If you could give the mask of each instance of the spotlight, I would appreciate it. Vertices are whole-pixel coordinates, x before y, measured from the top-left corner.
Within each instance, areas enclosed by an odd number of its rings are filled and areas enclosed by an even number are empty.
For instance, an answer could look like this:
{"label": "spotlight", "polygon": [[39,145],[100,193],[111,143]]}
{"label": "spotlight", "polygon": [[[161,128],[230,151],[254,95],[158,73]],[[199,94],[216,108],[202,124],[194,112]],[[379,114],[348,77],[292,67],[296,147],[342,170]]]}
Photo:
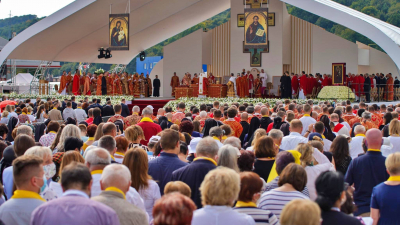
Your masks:
{"label": "spotlight", "polygon": [[145,52],[143,50],[141,53],[140,51],[139,58],[140,56],[140,61],[144,61],[146,56]]}
{"label": "spotlight", "polygon": [[102,46],[98,51],[99,51],[98,59],[99,57],[99,59],[104,58],[105,58],[104,49]]}
{"label": "spotlight", "polygon": [[111,51],[112,50],[107,49],[105,55],[105,59],[107,59],[112,58]]}

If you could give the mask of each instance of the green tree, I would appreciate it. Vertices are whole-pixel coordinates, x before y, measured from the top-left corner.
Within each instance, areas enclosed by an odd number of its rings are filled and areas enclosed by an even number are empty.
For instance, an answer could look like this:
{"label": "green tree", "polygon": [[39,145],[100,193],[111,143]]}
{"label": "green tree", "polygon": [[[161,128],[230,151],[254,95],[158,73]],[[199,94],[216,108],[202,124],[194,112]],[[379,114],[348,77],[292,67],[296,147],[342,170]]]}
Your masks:
{"label": "green tree", "polygon": [[364,7],[361,11],[361,12],[376,18],[379,18],[380,17],[380,13],[378,9],[374,6],[368,6]]}

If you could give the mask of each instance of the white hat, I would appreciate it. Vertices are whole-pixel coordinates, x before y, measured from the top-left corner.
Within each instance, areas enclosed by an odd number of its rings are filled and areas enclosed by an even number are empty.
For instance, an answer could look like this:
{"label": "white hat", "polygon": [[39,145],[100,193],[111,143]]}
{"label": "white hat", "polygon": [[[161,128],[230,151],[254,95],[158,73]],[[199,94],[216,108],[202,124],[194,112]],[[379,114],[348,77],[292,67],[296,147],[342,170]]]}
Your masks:
{"label": "white hat", "polygon": [[196,149],[197,145],[202,138],[193,138],[191,141],[189,147],[188,145],[189,154],[194,153],[196,153]]}
{"label": "white hat", "polygon": [[150,109],[154,110],[154,107],[152,105],[148,105],[147,107],[146,105],[146,108],[150,108]]}
{"label": "white hat", "polygon": [[149,142],[156,143],[162,138],[159,136],[152,136],[149,140]]}

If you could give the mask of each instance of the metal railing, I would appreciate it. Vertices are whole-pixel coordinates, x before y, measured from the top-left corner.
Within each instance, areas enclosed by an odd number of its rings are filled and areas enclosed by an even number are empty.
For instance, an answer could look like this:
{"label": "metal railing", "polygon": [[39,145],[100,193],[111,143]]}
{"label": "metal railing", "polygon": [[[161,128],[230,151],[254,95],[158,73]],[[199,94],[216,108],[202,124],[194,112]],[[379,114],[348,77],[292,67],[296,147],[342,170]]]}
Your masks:
{"label": "metal railing", "polygon": [[[398,84],[373,84],[368,86],[364,86],[364,83],[353,83],[351,82],[346,85],[349,87],[348,96],[350,99],[350,93],[353,92],[356,96],[356,100],[358,96],[360,102],[363,98],[365,102],[366,101],[368,100],[368,94],[369,96],[369,100],[378,102],[383,101],[387,102],[390,101],[395,101],[400,99],[400,85]],[[366,89],[370,89],[367,92]]]}

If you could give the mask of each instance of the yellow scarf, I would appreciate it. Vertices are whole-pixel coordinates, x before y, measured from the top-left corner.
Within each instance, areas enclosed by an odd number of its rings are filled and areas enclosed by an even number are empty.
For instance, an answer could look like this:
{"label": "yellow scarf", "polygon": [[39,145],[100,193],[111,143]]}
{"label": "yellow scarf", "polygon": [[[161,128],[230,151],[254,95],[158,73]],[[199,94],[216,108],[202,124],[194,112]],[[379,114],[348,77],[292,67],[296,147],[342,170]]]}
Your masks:
{"label": "yellow scarf", "polygon": [[234,206],[237,207],[257,207],[257,205],[253,202],[249,202],[237,201],[236,205]]}
{"label": "yellow scarf", "polygon": [[378,149],[368,149],[368,151],[375,151],[380,152],[382,150]]}
{"label": "yellow scarf", "polygon": [[125,156],[125,154],[124,153],[116,152],[115,153],[116,155]]}
{"label": "yellow scarf", "polygon": [[91,172],[91,175],[98,174],[102,174],[103,170],[95,170]]}
{"label": "yellow scarf", "polygon": [[322,134],[321,135],[323,139],[325,139],[327,138]]}
{"label": "yellow scarf", "polygon": [[390,176],[388,180],[386,181],[400,181],[400,176]]}
{"label": "yellow scarf", "polygon": [[268,115],[264,115],[261,117],[270,117]]}
{"label": "yellow scarf", "polygon": [[110,155],[113,160],[115,161],[115,159],[113,155]]}
{"label": "yellow scarf", "polygon": [[132,115],[138,115],[138,113],[137,112],[133,112]]}
{"label": "yellow scarf", "polygon": [[57,110],[57,108],[56,107],[52,108]]}
{"label": "yellow scarf", "polygon": [[94,137],[90,137],[89,136],[88,141],[93,141],[94,139]]}
{"label": "yellow scarf", "polygon": [[24,112],[21,113],[24,115],[26,115],[26,113]]}
{"label": "yellow scarf", "polygon": [[304,114],[303,117],[310,117],[310,114]]}
{"label": "yellow scarf", "polygon": [[354,136],[356,137],[360,136],[363,137],[367,137],[363,134],[358,134]]}
{"label": "yellow scarf", "polygon": [[142,118],[140,122],[149,122],[153,123],[153,120],[147,117],[143,117],[145,118]]}
{"label": "yellow scarf", "polygon": [[57,134],[57,132],[53,131],[48,132],[51,133]]}
{"label": "yellow scarf", "polygon": [[39,194],[31,191],[23,190],[17,190],[14,192],[14,196],[13,194],[12,199],[16,199],[27,198],[36,199],[46,202]]}
{"label": "yellow scarf", "polygon": [[117,192],[123,195],[124,199],[126,199],[125,193],[121,190],[119,188],[113,187],[109,187],[104,190],[106,191],[112,191]]}
{"label": "yellow scarf", "polygon": [[211,162],[216,166],[217,166],[217,164],[215,160],[211,158],[205,157],[197,157],[192,161],[195,161],[199,159],[202,159],[207,160]]}
{"label": "yellow scarf", "polygon": [[216,140],[220,141],[220,139],[214,136],[212,137],[215,141]]}
{"label": "yellow scarf", "polygon": [[77,107],[78,109],[82,109],[82,107]]}

